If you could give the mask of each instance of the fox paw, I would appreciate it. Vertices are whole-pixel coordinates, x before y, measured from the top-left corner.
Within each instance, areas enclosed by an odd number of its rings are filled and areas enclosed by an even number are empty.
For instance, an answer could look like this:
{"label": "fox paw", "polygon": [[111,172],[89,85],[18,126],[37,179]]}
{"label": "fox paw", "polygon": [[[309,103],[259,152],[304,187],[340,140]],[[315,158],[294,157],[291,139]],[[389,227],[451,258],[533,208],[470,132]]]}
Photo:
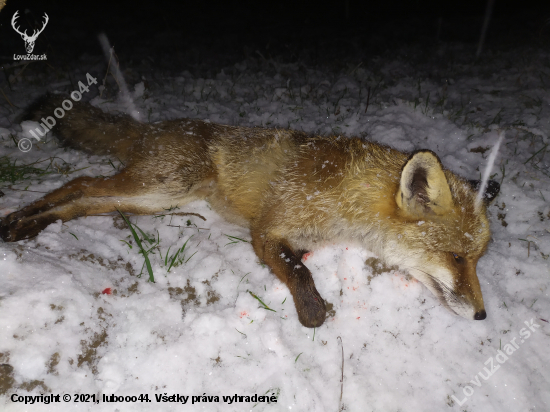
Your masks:
{"label": "fox paw", "polygon": [[5,242],[14,242],[34,237],[50,224],[56,221],[56,217],[51,215],[49,216],[22,217],[21,211],[12,213],[4,218],[0,223],[0,238]]}
{"label": "fox paw", "polygon": [[314,285],[311,284],[297,290],[294,296],[295,305],[300,323],[304,326],[310,328],[314,328],[322,325],[326,317],[326,308],[325,303],[318,291],[316,289]]}
{"label": "fox paw", "polygon": [[12,213],[0,221],[0,238],[5,242],[11,242],[16,241],[16,236],[18,219],[13,217],[14,213]]}

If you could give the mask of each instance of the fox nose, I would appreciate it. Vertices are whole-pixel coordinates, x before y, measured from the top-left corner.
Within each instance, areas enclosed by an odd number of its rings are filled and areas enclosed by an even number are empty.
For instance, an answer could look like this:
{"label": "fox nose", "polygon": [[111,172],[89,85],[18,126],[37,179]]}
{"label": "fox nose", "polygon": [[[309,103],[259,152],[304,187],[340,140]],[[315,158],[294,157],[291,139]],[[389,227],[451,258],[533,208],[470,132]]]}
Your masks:
{"label": "fox nose", "polygon": [[482,310],[475,313],[474,318],[476,320],[484,320],[486,317],[486,311],[484,310]]}

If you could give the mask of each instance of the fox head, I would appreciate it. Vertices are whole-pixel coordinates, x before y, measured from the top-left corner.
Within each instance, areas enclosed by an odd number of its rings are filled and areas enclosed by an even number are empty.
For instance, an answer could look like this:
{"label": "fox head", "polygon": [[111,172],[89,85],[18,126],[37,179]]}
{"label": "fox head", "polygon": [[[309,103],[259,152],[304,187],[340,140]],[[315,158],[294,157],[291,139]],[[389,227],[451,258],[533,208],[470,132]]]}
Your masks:
{"label": "fox head", "polygon": [[431,151],[424,150],[415,152],[409,157],[402,169],[398,190],[395,198],[401,220],[401,241],[407,245],[404,254],[402,248],[396,248],[396,253],[402,254],[391,259],[408,269],[411,275],[418,279],[439,298],[443,305],[453,312],[468,319],[482,320],[486,318],[486,314],[480,285],[476,272],[476,266],[479,259],[484,253],[490,238],[489,223],[486,216],[486,206],[498,193],[500,187],[498,183],[490,181],[481,203],[476,202],[477,190],[480,186],[478,181],[465,181],[449,171],[444,170],[438,157]]}

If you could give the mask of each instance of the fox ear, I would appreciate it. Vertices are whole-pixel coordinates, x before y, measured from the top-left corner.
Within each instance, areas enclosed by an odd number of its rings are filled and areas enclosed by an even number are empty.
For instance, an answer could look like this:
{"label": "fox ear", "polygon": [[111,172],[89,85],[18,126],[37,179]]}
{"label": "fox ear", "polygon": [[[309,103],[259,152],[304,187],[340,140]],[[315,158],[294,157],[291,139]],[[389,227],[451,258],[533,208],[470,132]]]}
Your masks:
{"label": "fox ear", "polygon": [[413,153],[406,162],[402,170],[399,189],[396,197],[396,201],[399,207],[409,215],[418,217],[428,215],[442,215],[452,209],[453,201],[450,189],[440,161],[436,154],[427,150],[421,150]]}
{"label": "fox ear", "polygon": [[[499,194],[500,190],[500,184],[493,180],[488,180],[483,196],[483,200],[486,205],[489,205],[495,198]],[[476,193],[480,188],[481,184],[481,180],[469,180],[468,182],[472,188]]]}

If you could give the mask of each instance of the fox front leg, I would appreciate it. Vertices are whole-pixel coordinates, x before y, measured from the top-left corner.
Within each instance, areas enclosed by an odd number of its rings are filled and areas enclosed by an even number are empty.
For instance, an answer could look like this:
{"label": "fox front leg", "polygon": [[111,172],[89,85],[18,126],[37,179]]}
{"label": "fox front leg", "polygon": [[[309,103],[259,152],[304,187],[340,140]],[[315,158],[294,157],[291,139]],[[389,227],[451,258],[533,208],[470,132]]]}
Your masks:
{"label": "fox front leg", "polygon": [[252,243],[256,253],[264,263],[268,265],[272,271],[282,282],[286,284],[292,294],[300,323],[306,327],[312,328],[322,325],[326,317],[326,309],[324,301],[316,288],[310,271],[301,261],[299,256],[290,248],[287,242],[283,239],[272,238],[268,235],[263,235],[253,230],[252,233]]}

